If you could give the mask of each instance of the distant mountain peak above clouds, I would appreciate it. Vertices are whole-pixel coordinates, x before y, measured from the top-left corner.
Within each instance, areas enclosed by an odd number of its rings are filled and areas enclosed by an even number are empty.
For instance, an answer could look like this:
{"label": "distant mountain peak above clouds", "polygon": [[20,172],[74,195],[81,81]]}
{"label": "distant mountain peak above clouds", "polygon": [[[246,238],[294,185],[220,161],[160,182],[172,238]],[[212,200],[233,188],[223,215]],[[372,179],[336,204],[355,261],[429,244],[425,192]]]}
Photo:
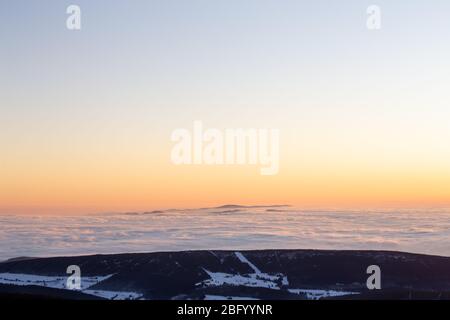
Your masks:
{"label": "distant mountain peak above clouds", "polygon": [[261,205],[251,205],[229,204],[222,205],[213,207],[205,207],[193,209],[186,208],[153,210],[152,211],[132,212],[125,212],[122,214],[129,215],[140,215],[159,214],[171,212],[179,212],[195,210],[199,210],[228,209],[261,209],[268,208],[266,209],[284,208],[291,207],[291,205],[285,204]]}
{"label": "distant mountain peak above clouds", "polygon": [[247,208],[274,208],[285,207],[289,207],[292,205],[284,204],[264,205],[247,205],[229,204],[228,204],[220,206],[207,208],[200,208],[203,209],[220,209]]}

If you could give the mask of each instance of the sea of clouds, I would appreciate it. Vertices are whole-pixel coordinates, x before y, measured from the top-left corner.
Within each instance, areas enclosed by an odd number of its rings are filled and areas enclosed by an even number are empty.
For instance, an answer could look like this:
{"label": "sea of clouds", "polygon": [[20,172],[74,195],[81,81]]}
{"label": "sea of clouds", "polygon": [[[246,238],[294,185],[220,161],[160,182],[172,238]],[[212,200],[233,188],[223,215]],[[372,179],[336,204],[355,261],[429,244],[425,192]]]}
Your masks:
{"label": "sea of clouds", "polygon": [[0,215],[0,261],[14,257],[27,256],[39,257],[109,253],[168,251],[206,249],[227,249],[234,250],[257,249],[349,249],[391,250],[450,256],[450,209],[354,211],[315,210],[302,210],[289,207],[249,207],[247,208],[220,208],[177,210],[143,213],[118,213],[76,216],[48,216]]}

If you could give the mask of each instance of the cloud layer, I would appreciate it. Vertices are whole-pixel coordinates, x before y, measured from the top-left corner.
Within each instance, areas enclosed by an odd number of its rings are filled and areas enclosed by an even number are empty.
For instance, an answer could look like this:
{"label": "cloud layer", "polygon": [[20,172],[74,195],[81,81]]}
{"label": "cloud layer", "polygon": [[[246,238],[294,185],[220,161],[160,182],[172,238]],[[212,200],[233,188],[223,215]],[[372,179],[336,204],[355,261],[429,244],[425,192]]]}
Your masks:
{"label": "cloud layer", "polygon": [[450,256],[450,210],[396,210],[374,211],[308,211],[291,208],[261,208],[244,207],[231,210],[205,209],[159,211],[147,213],[133,213],[73,216],[32,216],[0,215],[0,260],[22,256],[52,256],[106,253],[141,252],[201,249],[230,249],[234,250],[255,249],[305,248],[314,249],[381,249]]}

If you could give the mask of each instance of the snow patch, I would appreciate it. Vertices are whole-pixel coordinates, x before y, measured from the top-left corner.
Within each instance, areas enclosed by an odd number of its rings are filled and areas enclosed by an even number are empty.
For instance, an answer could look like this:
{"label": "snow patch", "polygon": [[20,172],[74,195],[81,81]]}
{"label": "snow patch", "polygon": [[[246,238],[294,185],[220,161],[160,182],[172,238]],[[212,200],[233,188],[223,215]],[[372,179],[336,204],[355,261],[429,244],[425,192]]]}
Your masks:
{"label": "snow patch", "polygon": [[354,292],[340,291],[330,290],[308,289],[289,289],[287,290],[291,293],[298,294],[305,294],[308,300],[318,300],[322,298],[329,297],[333,297],[344,296],[348,295],[359,294],[359,292]]}
{"label": "snow patch", "polygon": [[275,281],[279,278],[271,275],[272,280],[262,278],[257,274],[239,275],[238,273],[237,275],[219,272],[211,272],[205,269],[203,270],[209,275],[210,279],[205,280],[197,285],[214,286],[231,285],[236,286],[259,287],[274,289],[280,289]]}
{"label": "snow patch", "polygon": [[[4,273],[0,273],[0,284],[14,285],[19,286],[32,286],[30,285],[52,288],[69,290],[66,286],[67,280],[67,276],[45,276],[29,274]],[[133,300],[142,298],[142,294],[134,292],[108,291],[102,290],[89,290],[87,289],[109,278],[114,275],[101,276],[81,277],[81,292],[92,295],[112,300]]]}
{"label": "snow patch", "polygon": [[111,300],[137,300],[142,298],[142,294],[141,294],[134,292],[109,291],[101,290],[84,290],[83,293],[84,293],[104,298]]}
{"label": "snow patch", "polygon": [[205,300],[260,300],[255,298],[249,297],[231,296],[229,296],[211,295],[205,295],[204,301]]}
{"label": "snow patch", "polygon": [[254,273],[247,274],[243,275],[239,274],[232,274],[220,272],[212,272],[203,268],[210,278],[199,283],[196,285],[213,286],[231,285],[236,286],[259,287],[280,290],[280,286],[288,286],[289,284],[287,277],[281,273],[273,274],[263,273],[240,252],[235,252],[236,257],[243,263],[248,264]]}
{"label": "snow patch", "polygon": [[245,263],[249,265],[254,271],[257,274],[261,274],[261,271],[245,257],[242,253],[238,252],[235,252],[236,257],[243,263]]}
{"label": "snow patch", "polygon": [[[40,286],[59,289],[66,289],[67,277],[65,276],[46,276],[27,274],[5,273],[0,273],[0,284],[5,284],[23,286],[31,285]],[[107,279],[113,275],[106,275],[108,276],[103,276],[81,277],[81,290],[84,290]]]}

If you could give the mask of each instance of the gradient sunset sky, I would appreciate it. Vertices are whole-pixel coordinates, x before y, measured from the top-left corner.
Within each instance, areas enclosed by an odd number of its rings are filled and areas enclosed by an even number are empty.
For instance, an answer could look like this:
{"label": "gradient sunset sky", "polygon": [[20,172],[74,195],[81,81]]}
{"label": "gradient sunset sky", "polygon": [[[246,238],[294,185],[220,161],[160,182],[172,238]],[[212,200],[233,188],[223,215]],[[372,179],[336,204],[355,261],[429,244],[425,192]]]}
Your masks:
{"label": "gradient sunset sky", "polygon": [[[449,206],[450,199],[450,1],[440,1],[321,1],[209,0],[113,1],[109,0],[37,1],[0,1],[0,213],[58,214],[145,210],[179,207],[201,207],[228,203],[259,204],[285,203],[306,207]],[[256,166],[174,166],[170,160],[171,132],[177,128],[192,128],[193,120],[201,120],[207,128],[277,128],[281,130],[280,171],[276,176],[261,176]],[[78,4],[82,11],[82,31],[66,30],[66,6]],[[382,30],[368,31],[366,8],[372,4],[380,5],[382,12]]]}

